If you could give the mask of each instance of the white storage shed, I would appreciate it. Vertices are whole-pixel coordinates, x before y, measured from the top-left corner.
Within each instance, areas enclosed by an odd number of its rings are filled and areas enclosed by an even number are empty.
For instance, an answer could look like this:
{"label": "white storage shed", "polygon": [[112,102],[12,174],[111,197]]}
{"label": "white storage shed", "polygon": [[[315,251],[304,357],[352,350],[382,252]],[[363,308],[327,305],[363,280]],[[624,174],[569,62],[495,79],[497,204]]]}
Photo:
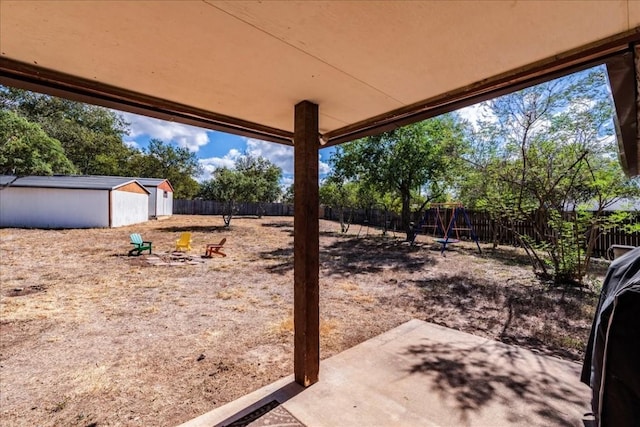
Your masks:
{"label": "white storage shed", "polygon": [[117,227],[148,221],[149,209],[149,190],[136,180],[131,178],[100,176],[30,176],[24,177],[0,176],[0,227],[51,228],[72,228]]}
{"label": "white storage shed", "polygon": [[149,201],[149,218],[155,218],[172,215],[174,189],[168,180],[159,178],[134,178],[140,183],[150,192]]}

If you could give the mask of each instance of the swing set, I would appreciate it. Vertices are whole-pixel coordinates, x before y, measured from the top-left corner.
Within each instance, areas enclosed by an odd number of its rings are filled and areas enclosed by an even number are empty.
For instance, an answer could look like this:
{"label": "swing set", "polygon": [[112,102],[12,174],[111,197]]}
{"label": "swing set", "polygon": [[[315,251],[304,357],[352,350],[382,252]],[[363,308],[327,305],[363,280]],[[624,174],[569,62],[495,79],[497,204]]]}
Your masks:
{"label": "swing set", "polygon": [[[415,229],[412,244],[413,244],[418,233],[424,230],[429,230],[433,236],[439,236],[434,240],[441,244],[441,254],[444,255],[447,245],[460,242],[460,232],[468,231],[471,239],[476,243],[479,253],[482,253],[477,236],[472,226],[468,215],[463,205],[458,202],[450,202],[448,203],[432,203],[426,211],[423,218]],[[458,224],[462,219],[465,224]]]}
{"label": "swing set", "polygon": [[388,231],[392,231],[395,238],[395,224],[393,224],[391,212],[389,210],[386,205],[380,204],[373,204],[366,211],[366,216],[358,231],[357,236],[359,239],[363,226],[366,226],[365,236],[368,236],[370,224],[373,224],[377,227],[381,227],[383,236],[387,235]]}

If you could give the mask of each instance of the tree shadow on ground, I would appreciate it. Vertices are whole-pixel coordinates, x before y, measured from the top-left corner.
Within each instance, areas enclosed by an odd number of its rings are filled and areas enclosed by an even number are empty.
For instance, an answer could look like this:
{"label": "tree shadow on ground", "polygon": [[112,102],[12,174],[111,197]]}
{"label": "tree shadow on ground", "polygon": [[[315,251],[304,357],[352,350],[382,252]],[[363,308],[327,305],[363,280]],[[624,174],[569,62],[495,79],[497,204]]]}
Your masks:
{"label": "tree shadow on ground", "polygon": [[158,228],[158,231],[175,233],[180,232],[191,232],[214,233],[218,233],[229,232],[230,228],[225,226],[171,226],[169,227]]}
{"label": "tree shadow on ground", "polygon": [[[476,257],[497,261],[509,266],[526,266],[531,265],[531,261],[526,253],[513,246],[499,246],[494,248],[485,243],[479,242],[483,252],[479,253],[476,243],[468,238],[464,238],[458,242],[453,241],[448,243],[446,252],[456,252],[465,255],[470,255]],[[440,252],[442,246],[440,242],[437,242],[435,236],[427,236],[430,238],[416,243],[416,245],[435,251]]]}
{"label": "tree shadow on ground", "polygon": [[266,260],[275,261],[278,263],[276,264],[265,267],[267,271],[271,273],[283,275],[288,272],[293,270],[293,247],[288,247],[286,248],[279,248],[271,251],[267,251],[259,253],[260,258]]}
{"label": "tree shadow on ground", "polygon": [[280,229],[281,232],[288,234],[289,237],[293,237],[294,235],[293,221],[282,221],[281,222],[277,222],[265,223],[261,226],[266,227]]}
{"label": "tree shadow on ground", "polygon": [[293,221],[280,221],[276,222],[264,223],[260,226],[264,227],[279,228],[289,228],[293,231]]}
{"label": "tree shadow on ground", "polygon": [[[379,237],[373,238],[359,238],[355,237],[345,238],[342,234],[340,239],[320,248],[320,267],[328,275],[372,274],[379,273],[385,270],[415,272],[423,269],[428,265],[434,264],[435,260],[429,255],[425,255],[424,251],[420,251],[399,240]],[[293,247],[288,247],[260,253],[261,259],[276,260],[282,260],[278,264],[267,267],[268,272],[284,274],[293,269]]]}
{"label": "tree shadow on ground", "polygon": [[591,263],[590,264],[590,274],[605,276],[611,263],[610,261],[601,258],[599,259],[593,259]]}
{"label": "tree shadow on ground", "polygon": [[[320,236],[336,238],[340,239],[349,238],[361,238],[360,236],[355,236],[351,234],[343,233],[339,231],[320,231]],[[362,236],[362,238],[368,238],[370,236]],[[376,238],[372,236],[371,238]]]}
{"label": "tree shadow on ground", "polygon": [[404,271],[411,273],[422,270],[427,266],[435,263],[433,256],[424,252],[418,248],[412,247],[406,242],[397,239],[382,237],[373,237],[361,238],[354,237],[350,238],[342,238],[324,247],[321,252],[321,267],[327,270],[329,275],[348,275],[356,273],[379,273],[386,270],[397,271]]}
{"label": "tree shadow on ground", "polygon": [[453,322],[460,318],[470,320],[464,326],[466,331],[483,336],[488,336],[506,343],[518,345],[535,350],[541,353],[579,361],[590,327],[581,323],[582,319],[591,315],[589,311],[595,306],[597,299],[593,294],[583,292],[579,290],[551,289],[538,282],[527,286],[509,286],[510,278],[503,281],[478,278],[468,273],[458,273],[453,275],[411,281],[422,290],[422,299],[415,302],[418,311],[424,313],[424,320],[450,327],[458,327]]}
{"label": "tree shadow on ground", "polygon": [[500,246],[496,248],[488,247],[490,248],[484,248],[482,254],[478,254],[476,246],[470,246],[468,247],[461,247],[460,251],[466,254],[478,256],[500,262],[508,266],[527,266],[531,265],[531,261],[528,255],[523,251],[521,251],[514,247],[508,247]]}
{"label": "tree shadow on ground", "polygon": [[[475,412],[491,404],[499,404],[505,407],[520,409],[521,405],[513,402],[520,402],[544,420],[545,425],[574,425],[576,420],[567,420],[565,412],[557,402],[564,402],[579,406],[585,404],[584,397],[579,389],[573,387],[550,372],[551,364],[558,362],[536,358],[519,348],[491,341],[471,347],[465,343],[432,342],[425,338],[426,342],[408,347],[405,354],[418,359],[408,370],[410,374],[423,374],[432,378],[434,391],[453,398],[463,422],[468,422]],[[519,425],[535,425],[535,419],[522,419],[527,413],[509,414]]]}

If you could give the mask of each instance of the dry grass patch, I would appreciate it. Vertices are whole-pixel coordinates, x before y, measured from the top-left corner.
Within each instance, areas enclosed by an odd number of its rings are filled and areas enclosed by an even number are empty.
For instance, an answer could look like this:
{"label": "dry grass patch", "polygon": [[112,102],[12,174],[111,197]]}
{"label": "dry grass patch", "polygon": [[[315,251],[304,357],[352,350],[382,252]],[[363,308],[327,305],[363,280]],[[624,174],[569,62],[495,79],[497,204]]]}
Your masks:
{"label": "dry grass patch", "polygon": [[372,304],[377,301],[375,300],[377,299],[372,296],[363,294],[358,294],[353,297],[354,301],[360,304]]}
{"label": "dry grass patch", "polygon": [[359,288],[357,284],[353,282],[349,281],[346,281],[339,284],[340,288],[345,291],[354,291],[358,289]]}
{"label": "dry grass patch", "polygon": [[[170,219],[115,229],[59,230],[0,229],[0,423],[4,426],[177,425],[293,372],[293,265],[292,218],[234,218],[231,229],[225,229],[221,217],[175,216]],[[321,220],[320,334],[322,358],[331,356],[413,318],[417,318],[574,360],[579,359],[590,325],[596,296],[587,292],[562,293],[538,282],[525,264],[517,261],[518,251],[501,248],[478,255],[473,245],[453,244],[445,259],[429,237],[419,236],[417,247],[409,248],[399,236],[383,237],[371,228],[367,238],[337,234],[339,225]],[[181,232],[192,231],[195,265],[151,266],[145,256],[127,257],[130,233],[136,232],[153,242],[154,252],[169,254]],[[226,258],[199,259],[207,243],[217,242],[226,237]],[[94,242],[89,251],[77,246],[79,240]]]}
{"label": "dry grass patch", "polygon": [[232,289],[225,289],[221,290],[216,293],[216,297],[222,300],[238,299],[244,297],[246,292],[246,290],[242,289],[234,288]]}
{"label": "dry grass patch", "polygon": [[294,325],[293,314],[289,314],[287,317],[281,320],[274,325],[272,329],[273,332],[278,335],[285,334],[292,334],[294,331]]}

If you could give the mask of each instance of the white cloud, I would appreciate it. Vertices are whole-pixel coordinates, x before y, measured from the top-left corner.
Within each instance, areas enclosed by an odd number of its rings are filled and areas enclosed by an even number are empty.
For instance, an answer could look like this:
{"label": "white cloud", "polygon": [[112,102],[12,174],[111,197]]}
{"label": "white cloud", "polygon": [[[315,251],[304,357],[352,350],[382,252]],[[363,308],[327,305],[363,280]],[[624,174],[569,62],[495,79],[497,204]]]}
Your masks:
{"label": "white cloud", "polygon": [[[287,186],[293,182],[294,166],[294,154],[293,147],[254,139],[246,139],[246,151],[243,153],[236,149],[232,149],[222,157],[213,157],[200,159],[200,163],[205,171],[201,180],[205,180],[210,179],[211,175],[216,168],[223,167],[232,168],[237,160],[241,155],[246,154],[256,157],[260,156],[267,159],[277,166],[281,168],[284,176],[281,182],[282,185]],[[319,163],[319,172],[320,176],[324,176],[331,171],[329,164],[320,160]]]}
{"label": "white cloud", "polygon": [[138,143],[132,140],[124,140],[123,143],[127,146],[131,148],[138,149],[140,149],[140,147]]}
{"label": "white cloud", "polygon": [[240,157],[242,153],[236,149],[232,149],[222,157],[218,157],[204,158],[199,160],[200,165],[202,166],[204,172],[199,179],[201,181],[209,180],[214,170],[218,168],[224,167],[229,168],[233,168],[234,164],[238,157]]}
{"label": "white cloud", "polygon": [[294,182],[294,180],[292,176],[286,176],[282,178],[280,182],[280,186],[283,191],[286,191]]}
{"label": "white cloud", "polygon": [[[294,154],[293,147],[252,139],[247,139],[247,153],[253,156],[262,156],[281,168],[284,175],[290,174],[294,174]],[[319,160],[319,173],[321,176],[329,173],[331,169],[328,163]]]}
{"label": "white cloud", "polygon": [[133,138],[144,135],[148,136],[152,139],[159,139],[165,142],[173,142],[180,146],[188,149],[193,152],[197,152],[199,148],[209,143],[209,138],[206,130],[192,126],[172,122],[168,122],[144,116],[123,112],[119,112],[123,117],[126,122],[130,123],[130,137]]}
{"label": "white cloud", "polygon": [[330,168],[329,164],[321,161],[319,161],[319,175],[322,176],[323,176],[331,172],[331,168]]}
{"label": "white cloud", "polygon": [[485,103],[479,103],[457,110],[457,113],[464,119],[468,121],[472,125],[475,130],[478,130],[478,121],[483,120],[487,120],[491,122],[496,122],[497,118],[490,110]]}
{"label": "white cloud", "polygon": [[283,174],[293,174],[294,170],[294,156],[293,147],[254,139],[247,139],[247,154],[256,157],[261,156],[267,159],[282,169]]}

